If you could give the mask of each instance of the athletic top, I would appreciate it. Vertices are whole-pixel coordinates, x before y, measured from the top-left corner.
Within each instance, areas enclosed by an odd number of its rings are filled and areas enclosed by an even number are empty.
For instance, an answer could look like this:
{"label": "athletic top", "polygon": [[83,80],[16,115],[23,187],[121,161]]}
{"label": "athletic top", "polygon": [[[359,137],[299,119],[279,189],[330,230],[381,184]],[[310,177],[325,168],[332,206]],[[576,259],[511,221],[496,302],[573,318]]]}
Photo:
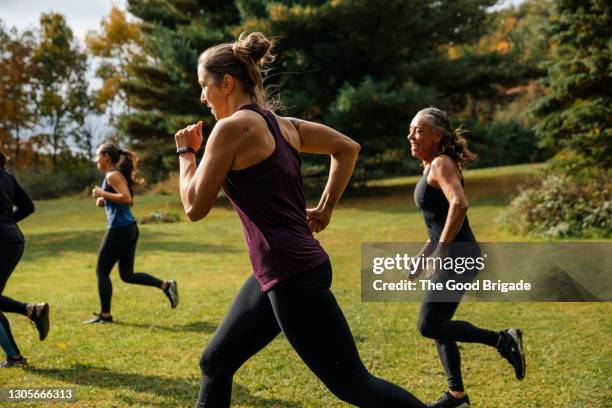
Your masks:
{"label": "athletic top", "polygon": [[[119,228],[136,223],[136,219],[133,217],[130,206],[125,204],[121,204],[105,199],[105,205],[104,205],[107,218],[107,225],[109,229]],[[117,193],[107,182],[105,177],[101,187],[105,191],[112,193]]]}
{"label": "athletic top", "polygon": [[[414,191],[414,199],[417,206],[422,212],[429,238],[432,243],[438,243],[445,224],[448,213],[449,204],[442,190],[434,187],[427,183],[427,177],[431,169],[431,165],[417,184]],[[453,242],[476,242],[475,238],[469,224],[467,214],[464,221]],[[463,187],[463,177],[461,174],[461,182]]]}
{"label": "athletic top", "polygon": [[24,242],[24,238],[22,233],[16,223],[34,212],[34,204],[30,198],[16,180],[14,176],[0,169],[0,242]]}
{"label": "athletic top", "polygon": [[307,223],[306,207],[301,172],[301,159],[298,151],[285,140],[273,113],[261,109],[256,105],[250,104],[240,108],[254,111],[263,117],[275,141],[275,147],[271,155],[254,165],[245,169],[229,171],[223,183],[223,189],[238,214],[241,221],[254,274],[264,292],[281,281],[314,268],[329,259],[327,254],[313,235]]}

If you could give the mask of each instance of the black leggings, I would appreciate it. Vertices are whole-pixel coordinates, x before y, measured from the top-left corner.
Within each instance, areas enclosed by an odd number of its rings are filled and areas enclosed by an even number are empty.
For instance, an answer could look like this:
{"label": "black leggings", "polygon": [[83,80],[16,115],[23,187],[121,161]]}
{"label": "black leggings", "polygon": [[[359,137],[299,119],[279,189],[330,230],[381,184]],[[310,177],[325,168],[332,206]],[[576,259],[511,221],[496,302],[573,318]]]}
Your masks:
{"label": "black leggings", "polygon": [[371,375],[361,361],[352,334],[343,314],[330,290],[332,275],[331,264],[327,261],[316,268],[280,283],[266,293],[262,292],[254,276],[249,277],[239,292],[227,314],[217,329],[200,360],[202,378],[197,407],[230,407],[233,375],[247,360],[268,344],[282,331],[299,356],[314,373],[339,399],[361,407],[426,407],[418,399],[400,387]]}
{"label": "black leggings", "polygon": [[98,283],[98,288],[101,305],[101,312],[106,313],[110,313],[112,292],[112,284],[110,278],[110,274],[114,265],[118,262],[119,266],[119,273],[122,280],[127,283],[151,286],[161,288],[163,283],[160,279],[145,273],[134,273],[134,260],[139,231],[136,223],[119,228],[107,229],[100,246],[96,271]]}
{"label": "black leggings", "polygon": [[2,295],[4,289],[9,278],[22,256],[24,248],[24,242],[8,242],[4,243],[0,243],[0,323],[3,327],[8,337],[11,344],[17,353],[20,353],[11,332],[9,321],[2,312],[19,313],[17,314],[27,315],[27,304],[12,299]]}
{"label": "black leggings", "polygon": [[[448,379],[449,389],[453,391],[464,391],[461,372],[461,362],[460,353],[456,343],[457,341],[461,342],[480,343],[494,347],[498,344],[499,333],[489,330],[479,328],[466,321],[457,321],[451,320],[459,304],[461,293],[456,302],[444,302],[434,301],[440,295],[426,290],[424,302],[421,307],[418,324],[418,329],[423,336],[434,339],[438,353]],[[438,271],[431,281],[438,282],[444,282],[451,278],[450,271]],[[457,279],[456,275],[452,278]]]}

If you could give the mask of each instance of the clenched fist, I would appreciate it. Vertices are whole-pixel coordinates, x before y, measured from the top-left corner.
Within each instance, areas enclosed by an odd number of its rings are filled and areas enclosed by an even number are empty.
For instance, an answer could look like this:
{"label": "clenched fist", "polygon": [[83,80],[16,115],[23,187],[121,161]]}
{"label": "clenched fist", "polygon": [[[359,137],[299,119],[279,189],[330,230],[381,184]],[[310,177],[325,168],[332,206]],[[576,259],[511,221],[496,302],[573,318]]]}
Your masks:
{"label": "clenched fist", "polygon": [[200,149],[203,139],[202,132],[202,128],[203,122],[199,121],[198,123],[186,127],[176,132],[175,137],[176,146],[177,148],[189,146],[196,152]]}

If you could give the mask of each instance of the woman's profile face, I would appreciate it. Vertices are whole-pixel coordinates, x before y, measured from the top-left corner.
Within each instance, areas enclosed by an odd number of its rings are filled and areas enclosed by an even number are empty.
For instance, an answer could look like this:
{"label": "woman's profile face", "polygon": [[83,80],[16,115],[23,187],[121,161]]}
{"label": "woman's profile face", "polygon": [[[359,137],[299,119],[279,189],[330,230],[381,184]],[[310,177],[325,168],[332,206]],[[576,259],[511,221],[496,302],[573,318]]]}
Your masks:
{"label": "woman's profile face", "polygon": [[439,132],[434,128],[421,116],[417,115],[413,119],[410,125],[409,133],[407,137],[411,147],[411,153],[413,157],[423,160],[427,160],[433,157],[439,141]]}
{"label": "woman's profile face", "polygon": [[227,109],[227,97],[223,93],[220,87],[214,82],[216,82],[212,75],[208,74],[202,63],[198,67],[198,80],[202,90],[200,99],[201,103],[207,105],[216,119],[218,120],[228,116],[226,111]]}
{"label": "woman's profile face", "polygon": [[98,168],[103,171],[107,171],[112,165],[110,157],[107,153],[101,151],[100,147],[96,152],[95,158],[94,160]]}

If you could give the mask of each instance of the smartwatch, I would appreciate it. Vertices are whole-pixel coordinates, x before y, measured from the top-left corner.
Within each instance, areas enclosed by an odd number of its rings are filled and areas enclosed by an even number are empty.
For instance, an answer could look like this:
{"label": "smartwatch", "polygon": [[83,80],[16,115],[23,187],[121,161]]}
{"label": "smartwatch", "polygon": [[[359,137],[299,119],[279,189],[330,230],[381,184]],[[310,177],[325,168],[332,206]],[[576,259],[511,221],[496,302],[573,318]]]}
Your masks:
{"label": "smartwatch", "polygon": [[195,154],[195,152],[193,148],[189,146],[185,146],[177,148],[176,153],[178,155],[180,155],[187,152],[191,152],[191,153]]}

